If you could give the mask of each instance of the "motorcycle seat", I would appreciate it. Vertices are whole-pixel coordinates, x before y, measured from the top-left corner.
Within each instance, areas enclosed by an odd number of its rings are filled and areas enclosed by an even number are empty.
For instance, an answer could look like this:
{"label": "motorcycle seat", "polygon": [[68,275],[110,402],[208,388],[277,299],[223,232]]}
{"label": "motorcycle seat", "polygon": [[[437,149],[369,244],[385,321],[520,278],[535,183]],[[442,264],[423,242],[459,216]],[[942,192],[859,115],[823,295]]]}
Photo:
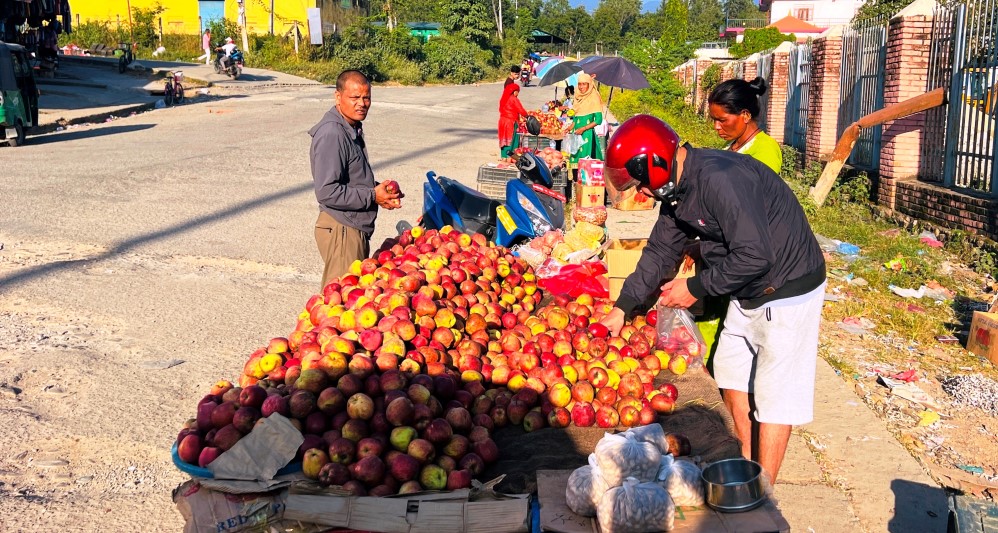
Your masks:
{"label": "motorcycle seat", "polygon": [[496,216],[496,208],[502,204],[467,186],[450,178],[440,177],[438,181],[447,196],[455,206],[461,218],[465,220],[473,220],[494,225]]}

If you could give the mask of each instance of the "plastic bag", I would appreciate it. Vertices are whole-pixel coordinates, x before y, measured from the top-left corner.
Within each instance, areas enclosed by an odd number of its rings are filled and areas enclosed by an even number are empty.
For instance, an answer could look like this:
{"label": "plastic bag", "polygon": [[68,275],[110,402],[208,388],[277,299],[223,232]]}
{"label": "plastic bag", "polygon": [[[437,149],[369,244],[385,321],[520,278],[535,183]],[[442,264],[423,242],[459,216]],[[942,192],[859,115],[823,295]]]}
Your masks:
{"label": "plastic bag", "polygon": [[691,506],[696,507],[704,505],[705,499],[701,470],[697,465],[690,461],[675,458],[671,455],[666,455],[661,458],[658,482],[667,491],[676,506]]}
{"label": "plastic bag", "polygon": [[661,453],[656,445],[638,440],[633,434],[606,434],[597,444],[595,450],[596,461],[605,480],[612,487],[618,487],[627,477],[633,477],[642,482],[655,481],[660,467]]}
{"label": "plastic bag", "polygon": [[562,141],[562,150],[569,154],[574,154],[579,151],[584,143],[582,136],[576,134],[570,133],[565,135],[564,139]]}
{"label": "plastic bag", "polygon": [[623,434],[632,436],[638,441],[650,443],[656,446],[661,454],[665,455],[669,453],[669,446],[665,432],[661,425],[657,423],[653,423],[645,426],[636,427],[626,430]]}
{"label": "plastic bag", "polygon": [[706,354],[706,344],[691,314],[687,310],[683,309],[665,307],[660,304],[657,308],[657,328],[658,338],[655,348],[665,350],[671,357],[680,356],[686,359],[688,367],[693,368],[703,365],[703,361]]}
{"label": "plastic bag", "polygon": [[603,495],[610,488],[603,477],[597,464],[594,454],[589,454],[589,465],[578,468],[570,475],[566,491],[566,503],[573,512],[581,516],[595,517],[597,507]]}
{"label": "plastic bag", "polygon": [[675,517],[675,506],[666,490],[658,483],[641,483],[632,476],[624,480],[623,486],[609,489],[603,496],[597,508],[597,517],[601,531],[605,533],[639,533],[669,531],[673,529]]}
{"label": "plastic bag", "polygon": [[[538,285],[543,289],[555,295],[562,294],[572,298],[576,298],[583,293],[591,295],[596,298],[609,298],[609,289],[604,283],[608,279],[602,275],[607,272],[605,264],[600,261],[591,261],[581,264],[565,265],[555,271],[551,268],[545,268],[548,264],[543,265],[542,270],[538,270]],[[548,275],[543,276],[541,271]]]}

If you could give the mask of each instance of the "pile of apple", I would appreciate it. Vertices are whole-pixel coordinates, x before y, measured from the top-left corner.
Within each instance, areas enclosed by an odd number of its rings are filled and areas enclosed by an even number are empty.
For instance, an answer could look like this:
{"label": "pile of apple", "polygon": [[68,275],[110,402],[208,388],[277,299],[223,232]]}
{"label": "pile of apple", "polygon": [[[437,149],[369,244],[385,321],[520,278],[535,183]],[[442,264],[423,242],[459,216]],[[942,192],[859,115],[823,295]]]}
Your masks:
{"label": "pile of apple", "polygon": [[[541,135],[554,135],[561,134],[563,131],[564,124],[555,114],[538,111],[528,111],[526,116],[532,116],[538,119],[541,125]],[[525,118],[522,123],[525,125]]]}
{"label": "pile of apple", "polygon": [[197,415],[178,436],[178,453],[184,461],[205,466],[249,432],[260,418],[279,413],[290,418],[306,437],[299,451],[305,475],[364,494],[381,495],[402,491],[462,488],[499,456],[491,433],[507,425],[520,425],[527,431],[570,426],[629,427],[648,424],[673,411],[679,393],[673,384],[653,385],[655,377],[666,367],[677,375],[686,371],[687,359],[656,348],[655,312],[633,318],[615,337],[598,321],[613,305],[584,294],[573,300],[556,295],[545,306],[533,272],[523,260],[479,235],[470,236],[448,228],[437,231],[417,227],[403,234],[371,258],[358,262],[309,300],[290,336],[274,339],[249,357],[237,387],[222,381],[199,403]]}

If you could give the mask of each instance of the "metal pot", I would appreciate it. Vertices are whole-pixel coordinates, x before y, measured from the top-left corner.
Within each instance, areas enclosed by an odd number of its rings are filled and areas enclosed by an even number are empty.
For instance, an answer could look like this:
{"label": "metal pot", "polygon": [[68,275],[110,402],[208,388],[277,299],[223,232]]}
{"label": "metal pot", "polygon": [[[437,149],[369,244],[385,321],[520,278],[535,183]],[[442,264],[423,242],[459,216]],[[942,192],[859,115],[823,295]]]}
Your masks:
{"label": "metal pot", "polygon": [[702,476],[706,491],[706,501],[711,508],[723,512],[741,512],[753,509],[762,504],[766,498],[762,480],[762,467],[756,462],[742,458],[737,458],[719,461],[711,464],[703,469]]}

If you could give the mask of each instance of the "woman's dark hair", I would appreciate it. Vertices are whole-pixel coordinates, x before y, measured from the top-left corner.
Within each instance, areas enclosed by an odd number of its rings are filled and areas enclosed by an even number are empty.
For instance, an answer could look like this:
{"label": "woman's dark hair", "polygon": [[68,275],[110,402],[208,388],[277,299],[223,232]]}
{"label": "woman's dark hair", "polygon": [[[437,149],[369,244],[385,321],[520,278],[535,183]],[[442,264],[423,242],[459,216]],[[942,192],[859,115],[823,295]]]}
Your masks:
{"label": "woman's dark hair", "polygon": [[752,118],[756,119],[760,111],[759,97],[766,93],[768,85],[764,78],[758,77],[750,82],[739,79],[733,79],[721,83],[714,88],[708,98],[708,104],[716,104],[724,108],[727,113],[737,114],[747,110]]}
{"label": "woman's dark hair", "polygon": [[575,86],[573,85],[567,85],[564,91],[566,98],[569,97],[573,97],[575,94]]}

